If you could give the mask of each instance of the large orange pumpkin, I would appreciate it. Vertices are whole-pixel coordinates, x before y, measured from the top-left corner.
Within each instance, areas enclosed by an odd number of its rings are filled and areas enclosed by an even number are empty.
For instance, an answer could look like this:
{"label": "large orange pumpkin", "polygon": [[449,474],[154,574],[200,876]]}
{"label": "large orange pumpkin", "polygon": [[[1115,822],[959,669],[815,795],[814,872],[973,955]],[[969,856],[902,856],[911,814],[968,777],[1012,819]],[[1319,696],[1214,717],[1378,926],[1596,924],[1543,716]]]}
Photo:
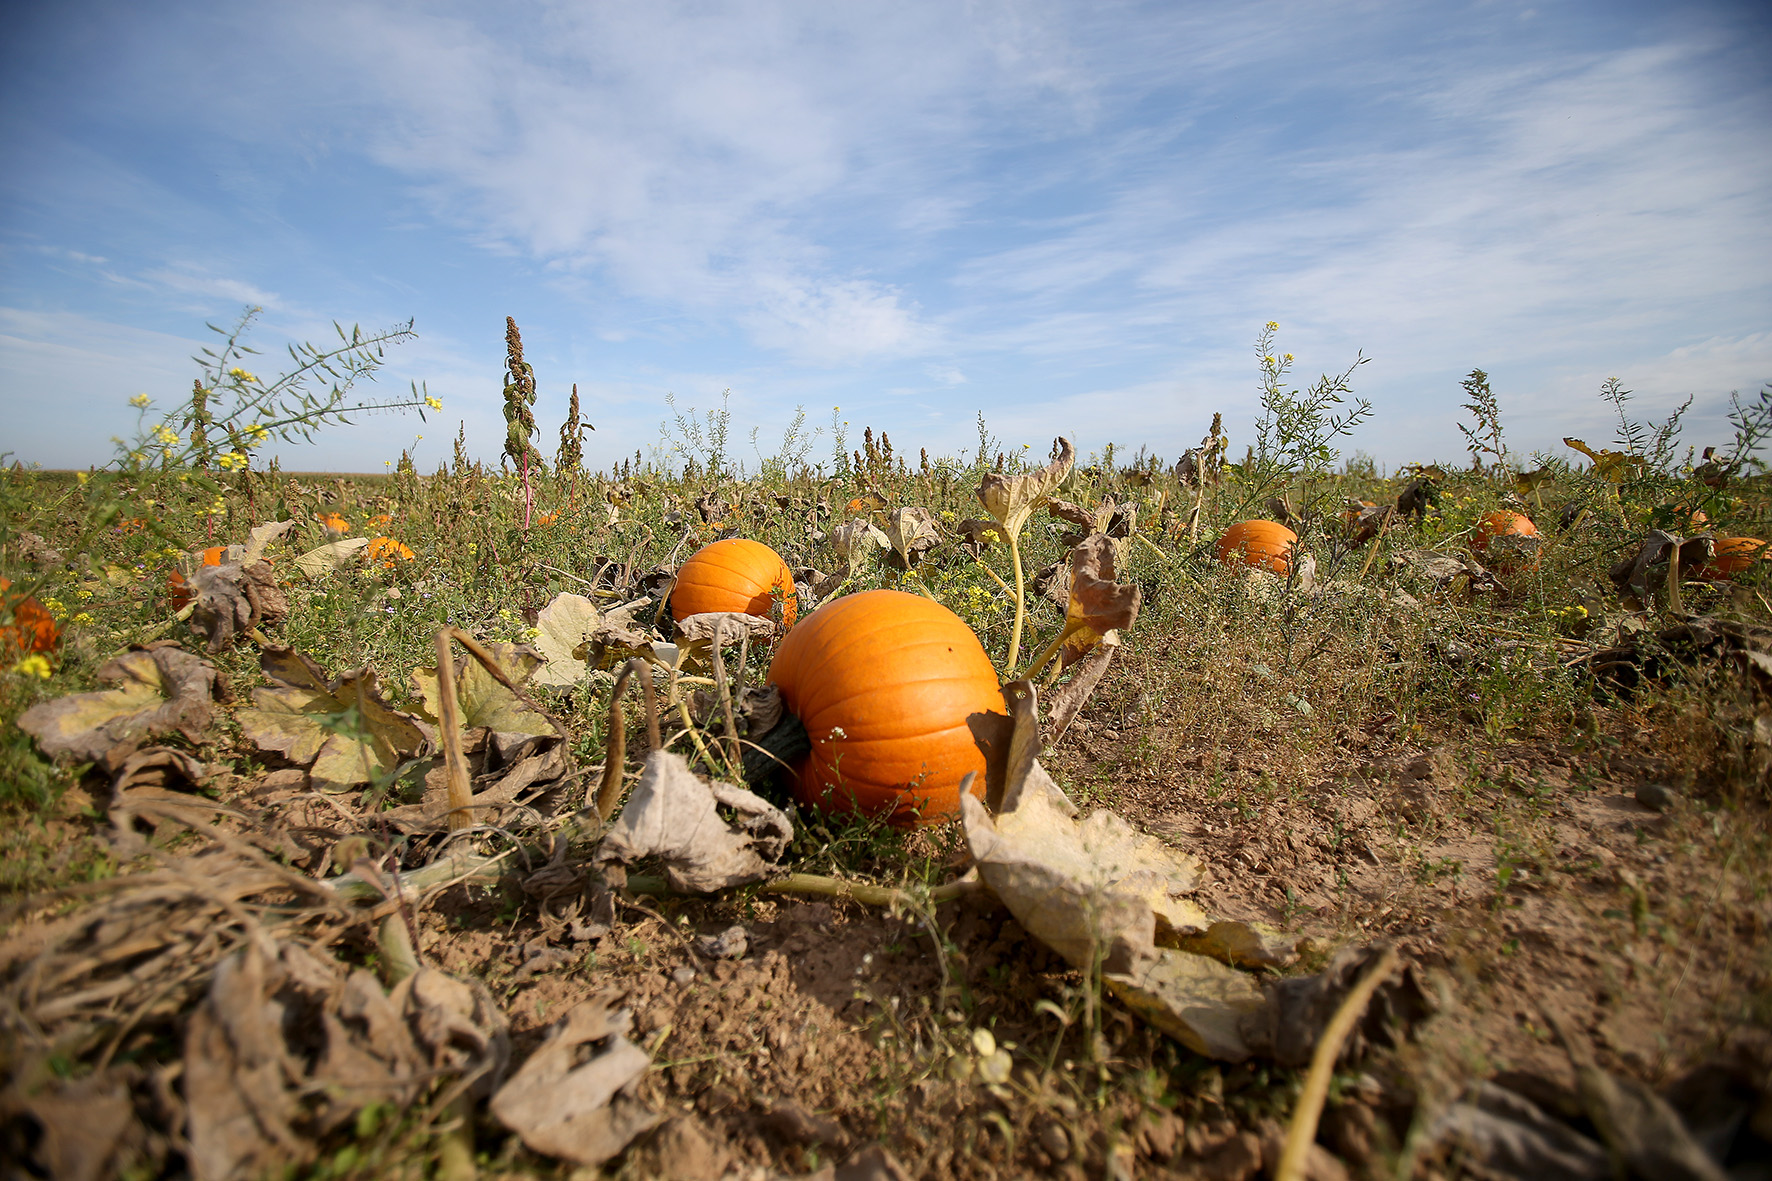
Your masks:
{"label": "large orange pumpkin", "polygon": [[1772,561],[1772,552],[1768,551],[1766,542],[1752,537],[1719,537],[1715,540],[1713,556],[1698,573],[1700,577],[1715,579],[1730,579],[1751,569],[1757,561]]}
{"label": "large orange pumpkin", "polygon": [[1245,564],[1265,569],[1282,577],[1289,576],[1291,554],[1298,541],[1297,535],[1289,528],[1269,520],[1256,519],[1235,523],[1220,537],[1215,546],[1215,555],[1218,561],[1226,565]]}
{"label": "large orange pumpkin", "polygon": [[967,772],[976,772],[972,793],[983,798],[986,764],[967,719],[1006,711],[996,672],[973,631],[952,611],[924,597],[895,590],[876,590],[840,597],[819,608],[785,638],[770,669],[770,680],[779,687],[785,705],[802,720],[813,748],[797,769],[796,796],[802,803],[884,817],[900,828],[950,817],[959,810],[959,783]]}
{"label": "large orange pumpkin", "polygon": [[1509,570],[1527,564],[1526,553],[1530,552],[1529,563],[1535,568],[1539,559],[1537,546],[1525,543],[1523,539],[1537,539],[1540,535],[1533,522],[1522,514],[1506,510],[1496,510],[1484,515],[1476,524],[1471,539],[1471,548],[1499,570]]}
{"label": "large orange pumpkin", "polygon": [[781,558],[766,545],[749,539],[735,538],[714,542],[698,551],[680,568],[671,597],[671,614],[675,621],[706,612],[737,612],[768,618],[779,587],[783,627],[791,627],[797,617],[794,579]]}
{"label": "large orange pumpkin", "polygon": [[59,641],[59,630],[48,610],[35,598],[7,593],[12,585],[9,579],[0,576],[0,606],[11,610],[12,618],[10,623],[0,627],[0,653],[26,653],[51,651]]}

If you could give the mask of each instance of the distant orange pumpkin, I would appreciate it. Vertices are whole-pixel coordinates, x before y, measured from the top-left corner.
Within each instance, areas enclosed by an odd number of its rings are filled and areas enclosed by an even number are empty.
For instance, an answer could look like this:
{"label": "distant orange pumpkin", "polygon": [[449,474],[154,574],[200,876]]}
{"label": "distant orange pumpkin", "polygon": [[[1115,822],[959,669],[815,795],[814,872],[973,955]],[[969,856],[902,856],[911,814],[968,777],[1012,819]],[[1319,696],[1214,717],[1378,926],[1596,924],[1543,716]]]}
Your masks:
{"label": "distant orange pumpkin", "polygon": [[793,578],[780,556],[764,544],[744,538],[730,538],[703,547],[680,568],[671,597],[671,614],[674,621],[709,612],[735,612],[768,618],[779,593],[783,628],[793,626],[796,616],[796,593]]}
{"label": "distant orange pumpkin", "polygon": [[45,607],[34,597],[8,593],[12,585],[9,579],[0,576],[0,610],[11,610],[11,622],[0,626],[0,651],[21,653],[48,652],[59,643],[59,628]]}
{"label": "distant orange pumpkin", "polygon": [[341,536],[351,531],[351,524],[338,513],[328,513],[319,517],[322,527],[329,536]]}
{"label": "distant orange pumpkin", "polygon": [[1772,561],[1772,555],[1766,542],[1753,537],[1718,537],[1715,542],[1713,556],[1698,573],[1702,578],[1729,580],[1752,569],[1757,562]]}
{"label": "distant orange pumpkin", "polygon": [[1470,548],[1496,568],[1505,571],[1529,565],[1535,569],[1540,558],[1537,546],[1527,543],[1526,539],[1538,539],[1540,535],[1534,523],[1522,514],[1506,510],[1496,510],[1485,515],[1478,521],[1472,535]]}
{"label": "distant orange pumpkin", "polygon": [[1281,577],[1289,576],[1291,555],[1299,540],[1295,532],[1285,526],[1272,521],[1257,519],[1234,523],[1218,540],[1214,549],[1216,560],[1225,565],[1245,564],[1267,570]]}

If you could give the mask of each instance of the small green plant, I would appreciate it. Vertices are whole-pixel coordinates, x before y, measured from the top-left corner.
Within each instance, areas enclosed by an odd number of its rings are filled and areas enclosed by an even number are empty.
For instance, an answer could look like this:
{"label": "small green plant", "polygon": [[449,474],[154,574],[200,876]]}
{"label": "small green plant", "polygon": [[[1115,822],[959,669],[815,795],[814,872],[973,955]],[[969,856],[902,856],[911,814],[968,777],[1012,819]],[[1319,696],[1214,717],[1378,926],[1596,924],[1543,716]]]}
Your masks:
{"label": "small green plant", "polygon": [[659,449],[662,461],[670,466],[672,456],[683,456],[685,478],[702,477],[712,484],[729,475],[727,453],[732,417],[729,405],[732,392],[723,390],[721,407],[705,411],[705,422],[693,407],[679,411],[674,393],[666,393],[666,402],[672,413],[670,422],[661,423]]}
{"label": "small green plant", "polygon": [[1239,519],[1248,510],[1272,497],[1300,489],[1307,495],[1301,515],[1310,519],[1341,456],[1333,443],[1350,434],[1372,414],[1370,401],[1354,397],[1350,408],[1343,410],[1352,394],[1351,376],[1368,359],[1361,355],[1340,374],[1323,374],[1304,391],[1285,386],[1294,359],[1291,353],[1276,354],[1277,323],[1269,321],[1258,336],[1256,347],[1261,384],[1261,411],[1250,452],[1238,473],[1243,498],[1234,515]]}
{"label": "small green plant", "polygon": [[1491,388],[1488,373],[1474,368],[1460,384],[1468,400],[1461,405],[1475,417],[1475,425],[1457,424],[1472,457],[1472,470],[1482,470],[1490,466],[1498,472],[1505,472],[1509,466],[1507,449],[1503,437],[1498,400]]}

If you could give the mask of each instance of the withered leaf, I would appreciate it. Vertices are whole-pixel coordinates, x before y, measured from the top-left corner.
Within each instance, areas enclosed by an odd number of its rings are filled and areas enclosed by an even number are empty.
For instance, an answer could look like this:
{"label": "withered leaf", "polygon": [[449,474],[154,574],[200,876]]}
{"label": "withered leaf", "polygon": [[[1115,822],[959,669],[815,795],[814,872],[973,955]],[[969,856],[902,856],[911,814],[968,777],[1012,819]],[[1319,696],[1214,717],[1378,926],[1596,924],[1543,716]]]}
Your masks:
{"label": "withered leaf", "polygon": [[583,680],[588,670],[587,662],[576,654],[600,624],[602,618],[593,600],[579,594],[561,593],[539,611],[536,624],[539,634],[534,644],[545,663],[534,675],[532,683],[541,686],[569,686]]}
{"label": "withered leaf", "polygon": [[1670,559],[1677,554],[1678,568],[1682,574],[1700,568],[1714,556],[1714,538],[1705,534],[1687,540],[1665,530],[1654,529],[1647,533],[1634,552],[1626,555],[1608,571],[1608,577],[1622,594],[1631,595],[1645,603],[1654,588],[1664,584]]}
{"label": "withered leaf", "polygon": [[1032,511],[1046,501],[1071,472],[1075,458],[1075,449],[1068,439],[1059,437],[1055,442],[1050,463],[1036,471],[1021,475],[1008,475],[990,471],[983,476],[977,495],[988,513],[1004,527],[1011,538],[1017,537]]}
{"label": "withered leaf", "polygon": [[1209,957],[1165,948],[1121,971],[1104,973],[1103,981],[1114,996],[1144,1020],[1197,1053],[1222,1061],[1242,1062],[1254,1052],[1242,1031],[1245,1021],[1261,1019],[1269,1002],[1260,985],[1250,976]]}
{"label": "withered leaf", "polygon": [[829,535],[830,544],[838,557],[844,560],[853,572],[871,553],[891,548],[891,543],[882,531],[865,518],[858,518],[832,528]]}
{"label": "withered leaf", "polygon": [[1120,644],[1118,633],[1110,632],[1103,636],[1098,647],[1082,659],[1069,680],[1052,694],[1048,715],[1050,730],[1049,744],[1056,745],[1100,681]]}
{"label": "withered leaf", "polygon": [[[464,653],[454,661],[456,694],[461,725],[468,729],[484,727],[497,735],[556,736],[554,725],[497,680],[478,660]],[[541,654],[529,646],[493,641],[486,645],[499,667],[514,684],[523,686],[544,663]],[[413,669],[411,679],[414,690],[422,696],[422,715],[434,723],[440,718],[441,704],[435,665]]]}
{"label": "withered leaf", "polygon": [[[619,996],[611,991],[582,1001],[553,1028],[548,1038],[492,1097],[491,1112],[533,1151],[594,1167],[618,1155],[633,1139],[663,1120],[630,1094],[651,1065],[650,1055],[626,1038],[632,1019],[628,1011],[613,1008]],[[576,1066],[581,1046],[605,1041],[604,1049]]]}
{"label": "withered leaf", "polygon": [[251,563],[227,562],[217,566],[199,566],[188,579],[194,595],[189,625],[205,637],[210,652],[220,652],[253,627],[278,625],[289,616],[287,600],[270,564],[262,559]]}
{"label": "withered leaf", "polygon": [[34,737],[45,754],[81,761],[101,761],[118,746],[132,746],[152,737],[176,731],[196,741],[212,722],[217,672],[206,660],[167,643],[149,650],[135,650],[106,662],[97,672],[97,680],[114,688],[67,696],[35,705],[18,717],[17,726]]}
{"label": "withered leaf", "polygon": [[1066,798],[1054,787],[1040,787],[1005,796],[1005,809],[993,819],[983,803],[963,792],[962,815],[968,842],[983,880],[1029,932],[1077,967],[1090,968],[1099,952],[1107,971],[1126,971],[1153,954],[1158,934],[1204,932],[1210,920],[1187,896],[1200,884],[1200,865],[1194,857],[1168,849],[1155,839],[1139,833],[1115,813],[1101,808],[1079,822]]}
{"label": "withered leaf", "polygon": [[1581,440],[1566,436],[1563,441],[1566,445],[1590,458],[1594,462],[1593,472],[1612,483],[1623,483],[1640,475],[1648,461],[1646,456],[1619,452],[1603,448],[1596,452]]}
{"label": "withered leaf", "polygon": [[338,791],[388,775],[406,758],[423,748],[427,740],[411,716],[388,705],[381,696],[375,674],[367,668],[355,669],[330,679],[312,659],[291,649],[267,649],[261,657],[261,668],[274,685],[253,690],[254,707],[237,711],[236,719],[245,735],[263,749],[276,752],[295,764],[308,767],[311,780],[321,790]]}
{"label": "withered leaf", "polygon": [[963,537],[963,542],[976,557],[984,546],[991,543],[1000,543],[1006,540],[1002,526],[993,521],[968,518],[959,521],[956,527]]}
{"label": "withered leaf", "polygon": [[895,569],[908,570],[915,566],[926,552],[938,545],[939,539],[933,516],[927,508],[915,506],[904,506],[894,511],[890,516],[884,533],[892,549],[891,564]]}
{"label": "withered leaf", "polygon": [[310,579],[317,579],[331,574],[353,563],[369,545],[371,539],[364,537],[354,537],[326,543],[295,557],[294,564],[301,573]]}
{"label": "withered leaf", "polygon": [[1461,577],[1468,578],[1472,588],[1502,586],[1495,575],[1477,562],[1465,556],[1447,554],[1432,550],[1416,549],[1393,554],[1390,559],[1392,570],[1412,572],[1424,579],[1436,590],[1445,589]]}
{"label": "withered leaf", "polygon": [[[782,811],[745,789],[717,781],[704,781],[695,775],[683,757],[669,751],[651,751],[628,800],[594,856],[594,862],[631,864],[643,857],[658,856],[664,861],[666,880],[674,891],[703,894],[766,877],[793,837],[792,824]],[[722,807],[736,813],[736,822],[728,822],[721,814]]]}
{"label": "withered leaf", "polygon": [[710,644],[718,634],[723,645],[737,644],[747,634],[755,638],[769,637],[776,631],[775,624],[768,619],[739,612],[710,612],[689,616],[676,622],[676,632],[680,639],[693,644]]}
{"label": "withered leaf", "polygon": [[263,558],[270,545],[281,540],[297,523],[293,520],[263,523],[250,530],[248,539],[237,559],[249,566]]}
{"label": "withered leaf", "polygon": [[1061,653],[1061,667],[1079,659],[1111,632],[1132,627],[1142,602],[1142,589],[1135,584],[1116,583],[1116,551],[1114,541],[1104,533],[1094,533],[1075,546],[1070,556],[1072,574],[1066,613],[1065,630],[1067,637]]}

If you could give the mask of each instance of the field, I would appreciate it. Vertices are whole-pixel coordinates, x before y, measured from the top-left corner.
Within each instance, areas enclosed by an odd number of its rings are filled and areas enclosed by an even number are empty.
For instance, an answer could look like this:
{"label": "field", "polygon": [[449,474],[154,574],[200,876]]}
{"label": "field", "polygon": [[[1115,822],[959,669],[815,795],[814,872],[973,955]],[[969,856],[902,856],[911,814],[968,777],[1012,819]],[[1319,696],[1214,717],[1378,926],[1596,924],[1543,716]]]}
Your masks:
{"label": "field", "polygon": [[[1742,409],[1736,450],[1705,460],[1627,419],[1620,445],[1518,471],[1478,397],[1472,465],[1415,466],[1390,478],[1331,449],[1356,425],[1281,383],[1273,360],[1266,419],[1228,450],[1219,426],[1189,455],[1005,455],[981,419],[976,453],[936,458],[878,435],[811,457],[803,434],[745,475],[725,455],[726,419],[676,416],[675,447],[596,474],[556,460],[367,477],[137,459],[89,476],[11,468],[1,478],[11,651],[0,674],[5,1155],[54,1177],[1100,1177],[1460,1177],[1765,1175],[1772,1166],[1772,856],[1767,825],[1772,627],[1762,555],[1719,539],[1772,536],[1772,499],[1754,456],[1767,404]],[[673,630],[665,602],[691,555],[725,537],[764,542],[786,563],[805,630],[815,607],[881,588],[942,605],[978,637],[1026,750],[1087,821],[1066,819],[1001,724],[981,757],[991,805],[912,828],[797,802],[771,751],[791,763],[808,739],[767,713],[786,585],[764,581],[766,626],[715,614]],[[622,824],[669,778],[655,741],[691,772],[700,820]],[[1214,548],[1233,522],[1282,517],[1298,538],[1266,567]],[[980,850],[1040,806],[1013,865]],[[26,591],[60,634],[35,654]],[[1531,517],[1536,537],[1494,536],[1496,511]],[[756,792],[707,797],[708,777]],[[1068,631],[1067,665],[1041,660]]]}

